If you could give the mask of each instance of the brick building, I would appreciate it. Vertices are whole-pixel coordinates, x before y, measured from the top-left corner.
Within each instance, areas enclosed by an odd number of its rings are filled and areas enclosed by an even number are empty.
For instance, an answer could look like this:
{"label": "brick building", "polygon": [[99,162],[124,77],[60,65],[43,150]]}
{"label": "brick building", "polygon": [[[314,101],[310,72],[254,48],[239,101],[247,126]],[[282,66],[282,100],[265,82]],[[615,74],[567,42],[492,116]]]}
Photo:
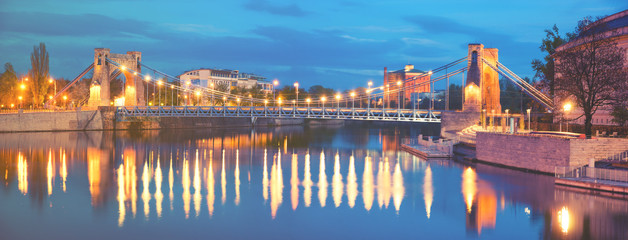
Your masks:
{"label": "brick building", "polygon": [[384,91],[388,93],[385,94],[384,101],[387,107],[396,107],[400,99],[399,90],[402,89],[400,93],[403,98],[401,101],[405,103],[405,107],[412,108],[412,101],[417,101],[418,99],[419,93],[430,92],[430,74],[427,72],[419,70],[414,68],[413,64],[407,64],[404,69],[388,72],[386,67],[384,70]]}

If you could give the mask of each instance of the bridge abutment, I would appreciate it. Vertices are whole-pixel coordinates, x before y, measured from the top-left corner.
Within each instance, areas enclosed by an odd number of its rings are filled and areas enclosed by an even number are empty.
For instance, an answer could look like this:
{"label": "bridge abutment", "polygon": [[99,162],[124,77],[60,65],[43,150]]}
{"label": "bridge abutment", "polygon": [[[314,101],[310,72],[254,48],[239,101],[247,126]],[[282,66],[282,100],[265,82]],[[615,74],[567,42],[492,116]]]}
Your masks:
{"label": "bridge abutment", "polygon": [[[109,48],[95,48],[93,77],[90,89],[90,97],[88,101],[88,106],[92,107],[103,106],[110,106],[114,104],[114,101],[120,101],[124,100],[124,106],[146,105],[144,98],[144,87],[140,77],[141,69],[141,52],[134,51],[130,51],[125,54],[119,54],[111,53]],[[116,96],[112,100],[110,83],[112,79],[123,74],[125,81],[124,87],[121,94]],[[119,66],[107,61],[108,59],[121,65]]]}

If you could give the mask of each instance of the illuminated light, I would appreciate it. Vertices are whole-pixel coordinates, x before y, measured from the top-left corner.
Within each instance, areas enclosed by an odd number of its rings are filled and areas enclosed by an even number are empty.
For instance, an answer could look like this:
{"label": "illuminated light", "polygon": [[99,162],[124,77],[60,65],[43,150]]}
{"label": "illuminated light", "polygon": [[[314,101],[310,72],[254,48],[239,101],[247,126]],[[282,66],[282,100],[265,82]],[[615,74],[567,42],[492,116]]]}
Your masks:
{"label": "illuminated light", "polygon": [[157,84],[160,86],[164,83],[163,82],[162,80],[158,80]]}
{"label": "illuminated light", "polygon": [[54,172],[52,165],[52,154],[50,150],[49,153],[49,157],[47,165],[47,180],[48,194],[49,196],[52,195],[53,189],[53,177],[54,179],[53,173],[54,175],[53,170]]}
{"label": "illuminated light", "polygon": [[150,207],[149,203],[151,199],[151,195],[149,191],[149,187],[151,178],[149,175],[150,175],[148,168],[148,161],[145,161],[145,162],[142,173],[142,186],[143,190],[141,196],[143,203],[145,218],[148,219],[150,212]]}
{"label": "illuminated light", "polygon": [[60,171],[60,174],[62,178],[62,182],[63,192],[66,192],[66,183],[68,172],[67,173],[66,156],[65,151],[63,151],[62,154],[62,167]]}
{"label": "illuminated light", "polygon": [[20,86],[22,90],[23,88],[23,91],[26,87],[26,85],[25,84],[21,84]]}
{"label": "illuminated light", "polygon": [[377,186],[378,204],[380,208],[387,208],[390,202],[392,195],[391,191],[392,189],[391,181],[390,164],[387,157],[385,157],[384,160],[379,162],[379,168],[377,176]]}
{"label": "illuminated light", "polygon": [[223,96],[223,100],[226,100],[228,98],[224,97]]}
{"label": "illuminated light", "polygon": [[262,192],[263,190],[263,197],[266,203],[267,199],[268,201],[269,193],[269,180],[268,176],[267,159],[267,150],[265,147],[264,151],[263,164],[263,178],[262,183],[263,187]]}
{"label": "illuminated light", "polygon": [[434,73],[430,70],[431,71],[428,71],[429,76],[430,75]]}
{"label": "illuminated light", "polygon": [[292,154],[291,171],[291,177],[290,181],[291,187],[291,198],[292,208],[294,211],[298,207],[299,195],[299,191],[298,186],[299,188],[298,169],[298,155],[296,154]]}
{"label": "illuminated light", "polygon": [[295,81],[294,86],[298,88],[299,87],[299,83],[297,81],[296,83]]}
{"label": "illuminated light", "polygon": [[351,92],[350,95],[351,97],[355,97],[355,92]]}
{"label": "illuminated light", "polygon": [[327,195],[327,187],[328,189],[327,177],[325,171],[325,155],[323,150],[321,150],[320,158],[319,173],[318,189],[319,188],[318,196],[321,207],[325,207],[326,203]]}
{"label": "illuminated light", "polygon": [[195,208],[196,217],[198,217],[200,213],[201,207],[201,202],[202,198],[201,193],[201,185],[199,163],[198,148],[196,151],[195,164],[193,181],[194,193],[194,210]]}
{"label": "illuminated light", "polygon": [[10,108],[13,108],[15,105],[14,104],[10,104]]}
{"label": "illuminated light", "polygon": [[431,207],[433,200],[433,186],[432,171],[430,165],[428,165],[425,171],[424,181],[423,188],[423,192],[425,205],[426,213],[427,218],[430,219],[431,213]]}
{"label": "illuminated light", "polygon": [[268,100],[264,100],[264,103],[267,104],[268,104]]}
{"label": "illuminated light", "polygon": [[226,181],[225,162],[225,149],[222,149],[222,159],[221,178],[221,191],[222,189],[221,201],[222,205],[224,205],[226,201]]}
{"label": "illuminated light", "polygon": [[174,85],[170,85],[171,89],[174,89],[175,86]]}
{"label": "illuminated light", "polygon": [[341,97],[340,93],[339,95],[338,93],[335,97],[336,99],[340,99]]}
{"label": "illuminated light", "polygon": [[572,108],[572,104],[570,103],[566,103],[563,107],[564,111],[567,112],[571,110]]}
{"label": "illuminated light", "polygon": [[120,68],[121,71],[125,71],[126,69],[127,68],[123,65],[121,65]]}
{"label": "illuminated light", "polygon": [[397,81],[397,85],[399,86],[402,85],[402,81]]}
{"label": "illuminated light", "polygon": [[125,97],[118,97],[120,98],[115,98],[113,102],[112,102],[114,106],[124,106],[125,104]]}
{"label": "illuminated light", "polygon": [[570,216],[568,208],[564,206],[558,213],[558,221],[561,227],[561,231],[565,234],[567,234],[569,229],[570,220]]}
{"label": "illuminated light", "polygon": [[172,156],[170,160],[169,173],[168,179],[169,183],[169,195],[170,209],[172,212],[173,208],[174,195],[173,192],[174,178],[172,162]]}
{"label": "illuminated light", "polygon": [[63,98],[63,100],[67,100],[68,99],[67,95],[64,95]]}
{"label": "illuminated light", "polygon": [[117,170],[117,177],[118,193],[117,197],[119,208],[118,213],[119,211],[118,226],[122,227],[124,223],[126,212],[126,208],[125,201],[126,197],[125,190],[125,181],[124,164],[120,164],[120,166]]}
{"label": "illuminated light", "polygon": [[164,106],[164,103],[159,104],[162,106]]}
{"label": "illuminated light", "polygon": [[215,197],[215,184],[214,180],[213,161],[213,151],[214,150],[210,149],[210,156],[209,167],[208,171],[206,187],[207,189],[207,204],[210,217],[213,216]]}
{"label": "illuminated light", "polygon": [[213,88],[214,88],[214,83],[210,83],[210,87]]}
{"label": "illuminated light", "polygon": [[369,81],[368,84],[369,87],[373,85],[373,82],[371,81]]}
{"label": "illuminated light", "polygon": [[344,190],[344,186],[342,180],[342,176],[340,173],[339,153],[338,152],[335,154],[334,169],[334,173],[332,177],[332,194],[334,202],[336,207],[339,207],[342,201],[342,198]]}
{"label": "illuminated light", "polygon": [[191,182],[190,184],[189,165],[188,160],[186,160],[186,155],[184,152],[184,157],[182,171],[182,175],[181,173],[182,178],[183,194],[182,194],[184,213],[185,211],[185,218],[188,219],[189,217],[190,205],[191,199],[190,188]]}
{"label": "illuminated light", "polygon": [[305,207],[309,207],[311,205],[312,197],[312,187],[313,183],[311,179],[310,157],[309,151],[310,150],[308,150],[305,156],[304,178],[304,179],[302,184],[304,189],[303,195]]}
{"label": "illuminated light", "polygon": [[137,72],[133,72],[133,75],[136,76],[137,74]]}
{"label": "illuminated light", "polygon": [[348,203],[349,207],[352,208],[355,206],[356,198],[357,200],[358,191],[357,176],[355,170],[355,160],[353,155],[350,156],[349,171],[347,177],[347,185],[346,187]]}
{"label": "illuminated light", "polygon": [[18,96],[18,100],[22,101],[20,100],[22,100],[22,96]]}
{"label": "illuminated light", "polygon": [[150,79],[150,76],[146,75],[148,76],[145,76],[145,81],[148,81],[146,82],[150,81],[151,77]]}
{"label": "illuminated light", "polygon": [[54,96],[49,96],[50,101],[53,97]]}
{"label": "illuminated light", "polygon": [[277,79],[276,78],[273,82],[273,83],[276,87],[279,83]]}
{"label": "illuminated light", "polygon": [[239,102],[240,102],[240,98],[237,98],[236,101]]}
{"label": "illuminated light", "polygon": [[18,151],[18,169],[17,167],[18,173],[17,172],[18,178],[18,188],[22,194],[26,195],[28,191],[28,164],[25,158],[20,151],[19,153]]}
{"label": "illuminated light", "polygon": [[527,206],[524,210],[524,212],[526,215],[530,215],[531,212],[529,208]]}
{"label": "illuminated light", "polygon": [[462,191],[465,201],[467,208],[467,212],[470,213],[476,193],[477,193],[477,176],[475,172],[471,167],[467,167],[463,172],[462,177]]}
{"label": "illuminated light", "polygon": [[234,202],[236,206],[238,206],[240,202],[240,179],[239,160],[239,149],[236,149],[236,163],[234,172],[235,198]]}
{"label": "illuminated light", "polygon": [[363,177],[363,181],[362,185],[363,191],[362,195],[365,209],[369,212],[372,207],[372,206],[374,198],[375,190],[373,174],[373,165],[371,157],[366,156],[368,157],[365,157],[365,161]]}
{"label": "illuminated light", "polygon": [[188,81],[187,80],[186,85],[190,86],[188,85],[191,85],[191,83],[192,82]]}
{"label": "illuminated light", "polygon": [[49,79],[49,83],[53,83],[54,80],[51,78]]}
{"label": "illuminated light", "polygon": [[325,102],[326,101],[326,97],[324,96],[322,96],[321,99],[322,102]]}
{"label": "illuminated light", "polygon": [[162,204],[164,196],[162,192],[162,184],[163,178],[162,171],[160,165],[160,161],[159,156],[158,154],[157,162],[157,166],[155,172],[155,188],[156,188],[154,196],[155,196],[156,205],[156,209],[158,218],[161,218],[162,214]]}
{"label": "illuminated light", "polygon": [[401,170],[399,161],[397,161],[394,172],[392,178],[392,196],[394,205],[398,215],[400,208],[400,207],[403,200],[403,196],[405,195],[405,188],[403,185],[403,178]]}
{"label": "illuminated light", "polygon": [[274,160],[271,168],[270,189],[270,195],[271,199],[270,203],[271,207],[271,215],[272,219],[275,219],[277,211],[283,200],[283,176],[281,164],[281,153],[282,152],[278,151],[276,156],[276,160]]}
{"label": "illuminated light", "polygon": [[471,91],[473,89],[473,85],[470,85],[469,88]]}
{"label": "illuminated light", "polygon": [[306,100],[307,103],[310,103],[311,101],[310,97],[309,99],[308,97]]}

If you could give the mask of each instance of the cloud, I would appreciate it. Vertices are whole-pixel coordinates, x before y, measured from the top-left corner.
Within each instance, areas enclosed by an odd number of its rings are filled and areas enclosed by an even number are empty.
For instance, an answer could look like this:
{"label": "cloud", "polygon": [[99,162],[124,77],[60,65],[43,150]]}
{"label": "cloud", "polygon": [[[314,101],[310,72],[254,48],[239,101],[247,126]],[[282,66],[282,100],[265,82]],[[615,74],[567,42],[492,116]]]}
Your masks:
{"label": "cloud", "polygon": [[266,12],[275,15],[286,16],[297,17],[301,17],[307,15],[308,13],[300,8],[298,5],[294,4],[279,6],[281,5],[275,5],[271,3],[266,0],[251,0],[243,5],[244,7],[249,10],[257,11],[262,12]]}
{"label": "cloud", "polygon": [[12,32],[36,34],[48,36],[117,36],[123,33],[131,33],[146,32],[150,25],[149,23],[141,21],[129,19],[116,19],[101,15],[95,14],[72,15],[37,12],[0,12],[0,31],[5,32]]}

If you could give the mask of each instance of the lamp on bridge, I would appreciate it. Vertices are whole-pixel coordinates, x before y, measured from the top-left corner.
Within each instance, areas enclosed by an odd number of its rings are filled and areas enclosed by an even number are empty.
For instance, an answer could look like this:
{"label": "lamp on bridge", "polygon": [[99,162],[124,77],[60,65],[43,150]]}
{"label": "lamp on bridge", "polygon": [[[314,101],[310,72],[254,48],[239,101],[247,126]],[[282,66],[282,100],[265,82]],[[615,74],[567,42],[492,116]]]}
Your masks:
{"label": "lamp on bridge", "polygon": [[223,106],[226,106],[226,100],[227,100],[226,96],[223,96]]}
{"label": "lamp on bridge", "polygon": [[352,99],[352,111],[354,107],[355,92],[351,92],[350,95]]}
{"label": "lamp on bridge", "polygon": [[195,93],[197,97],[197,107],[200,103],[200,95],[201,95],[200,91],[197,90]]}
{"label": "lamp on bridge", "polygon": [[398,106],[398,112],[400,109],[402,98],[402,93],[401,89],[402,81],[400,80],[398,81],[397,82],[398,90],[397,94],[399,95],[399,99],[397,100],[399,100],[397,104]]}
{"label": "lamp on bridge", "polygon": [[18,99],[20,103],[19,107],[22,108],[22,98],[23,100],[22,96],[18,96]]}
{"label": "lamp on bridge", "polygon": [[527,109],[526,111],[528,116],[528,130],[531,131],[531,125],[530,123],[531,119],[530,117],[531,109]]}
{"label": "lamp on bridge", "polygon": [[298,97],[299,91],[298,92],[299,84],[300,83],[296,82],[294,84],[296,95],[296,101],[298,101]]}
{"label": "lamp on bridge", "polygon": [[324,109],[325,105],[326,97],[324,96],[322,96],[321,99],[320,99],[323,107]]}

